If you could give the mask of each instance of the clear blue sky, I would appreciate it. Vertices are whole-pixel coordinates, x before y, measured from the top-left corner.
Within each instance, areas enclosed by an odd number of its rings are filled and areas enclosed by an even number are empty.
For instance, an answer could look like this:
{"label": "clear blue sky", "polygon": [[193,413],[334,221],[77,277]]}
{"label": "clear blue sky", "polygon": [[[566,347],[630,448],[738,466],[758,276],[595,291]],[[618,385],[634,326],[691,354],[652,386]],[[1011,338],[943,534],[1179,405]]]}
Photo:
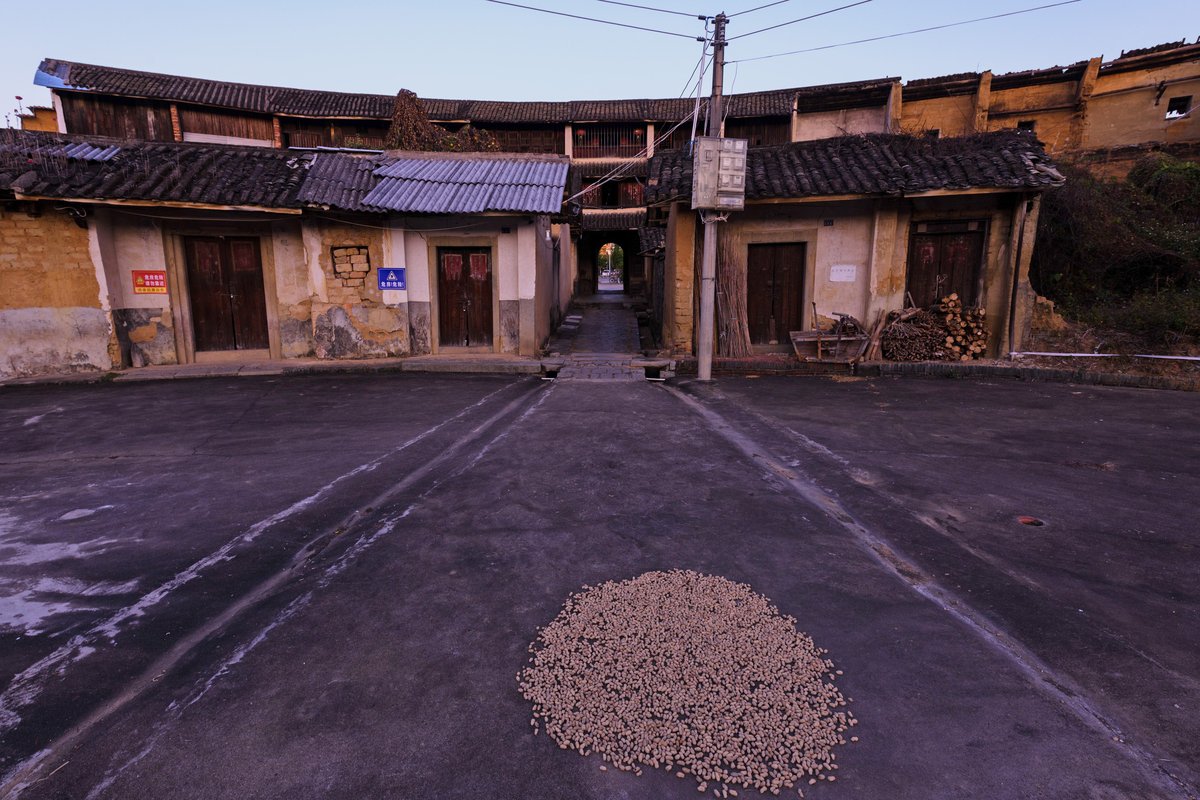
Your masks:
{"label": "clear blue sky", "polygon": [[[700,53],[695,41],[547,15],[475,0],[375,3],[361,1],[264,3],[251,0],[204,0],[199,3],[59,0],[52,4],[6,2],[4,43],[0,46],[0,111],[9,112],[19,93],[27,104],[47,104],[50,94],[31,83],[39,59],[48,57],[231,81],[390,94],[403,87],[427,97],[518,100],[555,100],[678,96]],[[1123,50],[1200,36],[1200,4],[1190,0],[1086,0],[1072,5],[947,30],[730,67],[726,82],[737,92],[894,76],[909,79],[985,69],[1002,72],[1067,64],[1093,56],[1115,57]],[[1037,6],[1053,0],[995,0],[982,4],[947,0],[873,0],[865,5],[732,42],[727,58],[733,59],[834,43]],[[702,32],[698,20],[588,0],[516,0],[525,4],[691,34]],[[793,0],[731,20],[729,37],[848,3],[853,0]],[[763,4],[768,0],[722,0],[722,5],[706,5],[707,0],[629,0],[661,8],[700,13],[735,12]]]}

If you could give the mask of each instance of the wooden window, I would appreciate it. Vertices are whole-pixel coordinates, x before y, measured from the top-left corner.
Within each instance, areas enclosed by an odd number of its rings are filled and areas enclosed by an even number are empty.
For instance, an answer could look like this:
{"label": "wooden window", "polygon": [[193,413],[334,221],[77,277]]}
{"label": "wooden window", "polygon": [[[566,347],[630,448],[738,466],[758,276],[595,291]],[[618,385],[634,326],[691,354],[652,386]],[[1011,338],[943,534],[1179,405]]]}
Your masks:
{"label": "wooden window", "polygon": [[1180,119],[1185,117],[1191,112],[1192,95],[1174,97],[1169,99],[1168,106],[1165,119],[1170,120]]}
{"label": "wooden window", "polygon": [[179,112],[182,131],[185,141],[215,142],[222,139],[243,140],[269,144],[273,139],[274,132],[271,118],[204,108],[190,108],[180,106]]}
{"label": "wooden window", "polygon": [[67,133],[72,133],[149,141],[174,141],[174,136],[168,105],[153,102],[101,96],[81,96],[75,93],[65,92],[60,94]]}
{"label": "wooden window", "polygon": [[566,151],[562,127],[544,128],[515,128],[494,127],[486,129],[496,140],[501,152],[561,154]]}
{"label": "wooden window", "polygon": [[783,144],[790,142],[791,128],[790,120],[775,121],[768,119],[751,119],[745,120],[727,121],[725,127],[725,135],[730,138],[743,138],[749,141],[750,146],[765,146]]}
{"label": "wooden window", "polygon": [[575,158],[636,157],[643,152],[646,142],[645,127],[641,126],[612,124],[608,125],[591,124],[584,126],[576,127],[574,131],[575,139],[573,147],[573,154]]}

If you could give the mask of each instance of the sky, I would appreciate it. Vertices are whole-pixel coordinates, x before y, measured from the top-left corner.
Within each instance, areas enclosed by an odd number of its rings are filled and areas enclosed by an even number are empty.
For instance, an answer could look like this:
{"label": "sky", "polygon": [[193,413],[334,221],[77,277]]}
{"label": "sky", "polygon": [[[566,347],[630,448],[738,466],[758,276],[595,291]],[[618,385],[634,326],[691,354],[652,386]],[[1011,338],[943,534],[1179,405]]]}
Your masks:
{"label": "sky", "polygon": [[[688,15],[742,12],[770,0],[641,0],[630,2],[685,14],[643,10],[601,0],[513,0],[522,4],[657,29],[680,35],[645,32],[475,0],[374,3],[361,0],[271,2],[208,0],[200,3],[58,0],[52,5],[15,1],[4,10],[5,37],[0,52],[0,110],[10,116],[20,94],[24,105],[49,104],[49,91],[32,85],[33,72],[44,57],[229,81],[391,95],[402,87],[431,98],[518,100],[602,99],[681,96],[699,59],[704,24]],[[997,73],[1064,65],[1100,55],[1111,60],[1125,50],[1200,36],[1200,4],[1190,0],[1082,0],[1068,5],[949,29],[790,56],[728,65],[725,91],[735,93],[895,76],[910,79],[990,69]],[[877,0],[763,33],[753,31],[855,2],[851,0],[784,0],[772,6],[730,18],[727,59],[732,61],[905,31],[1039,6],[1056,0],[992,0],[983,4],[948,0]]]}

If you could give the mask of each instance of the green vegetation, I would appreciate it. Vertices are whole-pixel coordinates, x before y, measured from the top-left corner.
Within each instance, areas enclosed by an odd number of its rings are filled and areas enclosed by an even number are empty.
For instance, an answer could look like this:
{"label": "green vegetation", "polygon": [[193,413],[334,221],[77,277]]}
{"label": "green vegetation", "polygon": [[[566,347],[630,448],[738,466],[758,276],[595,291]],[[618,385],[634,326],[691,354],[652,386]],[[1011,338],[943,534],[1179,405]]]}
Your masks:
{"label": "green vegetation", "polygon": [[1101,180],[1078,168],[1064,167],[1068,185],[1045,195],[1031,274],[1034,289],[1055,301],[1068,318],[1087,324],[1131,333],[1157,345],[1172,345],[1200,335],[1200,164],[1182,161],[1165,155],[1154,155],[1139,162],[1124,181]]}

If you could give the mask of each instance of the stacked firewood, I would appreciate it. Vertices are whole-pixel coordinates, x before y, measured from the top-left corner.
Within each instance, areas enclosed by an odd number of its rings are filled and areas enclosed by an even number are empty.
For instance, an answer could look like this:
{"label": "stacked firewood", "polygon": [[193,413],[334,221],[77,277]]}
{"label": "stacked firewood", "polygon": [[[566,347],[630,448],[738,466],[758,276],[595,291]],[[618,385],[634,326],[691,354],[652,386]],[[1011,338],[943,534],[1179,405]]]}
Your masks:
{"label": "stacked firewood", "polygon": [[892,361],[921,361],[945,358],[946,346],[946,329],[940,316],[928,310],[911,308],[903,311],[889,313],[879,337],[880,349],[883,358]]}
{"label": "stacked firewood", "polygon": [[946,329],[944,340],[945,357],[950,360],[958,360],[965,361],[977,358],[986,352],[987,338],[986,313],[983,308],[964,308],[961,299],[954,293],[940,299],[942,300],[934,309],[940,314]]}

